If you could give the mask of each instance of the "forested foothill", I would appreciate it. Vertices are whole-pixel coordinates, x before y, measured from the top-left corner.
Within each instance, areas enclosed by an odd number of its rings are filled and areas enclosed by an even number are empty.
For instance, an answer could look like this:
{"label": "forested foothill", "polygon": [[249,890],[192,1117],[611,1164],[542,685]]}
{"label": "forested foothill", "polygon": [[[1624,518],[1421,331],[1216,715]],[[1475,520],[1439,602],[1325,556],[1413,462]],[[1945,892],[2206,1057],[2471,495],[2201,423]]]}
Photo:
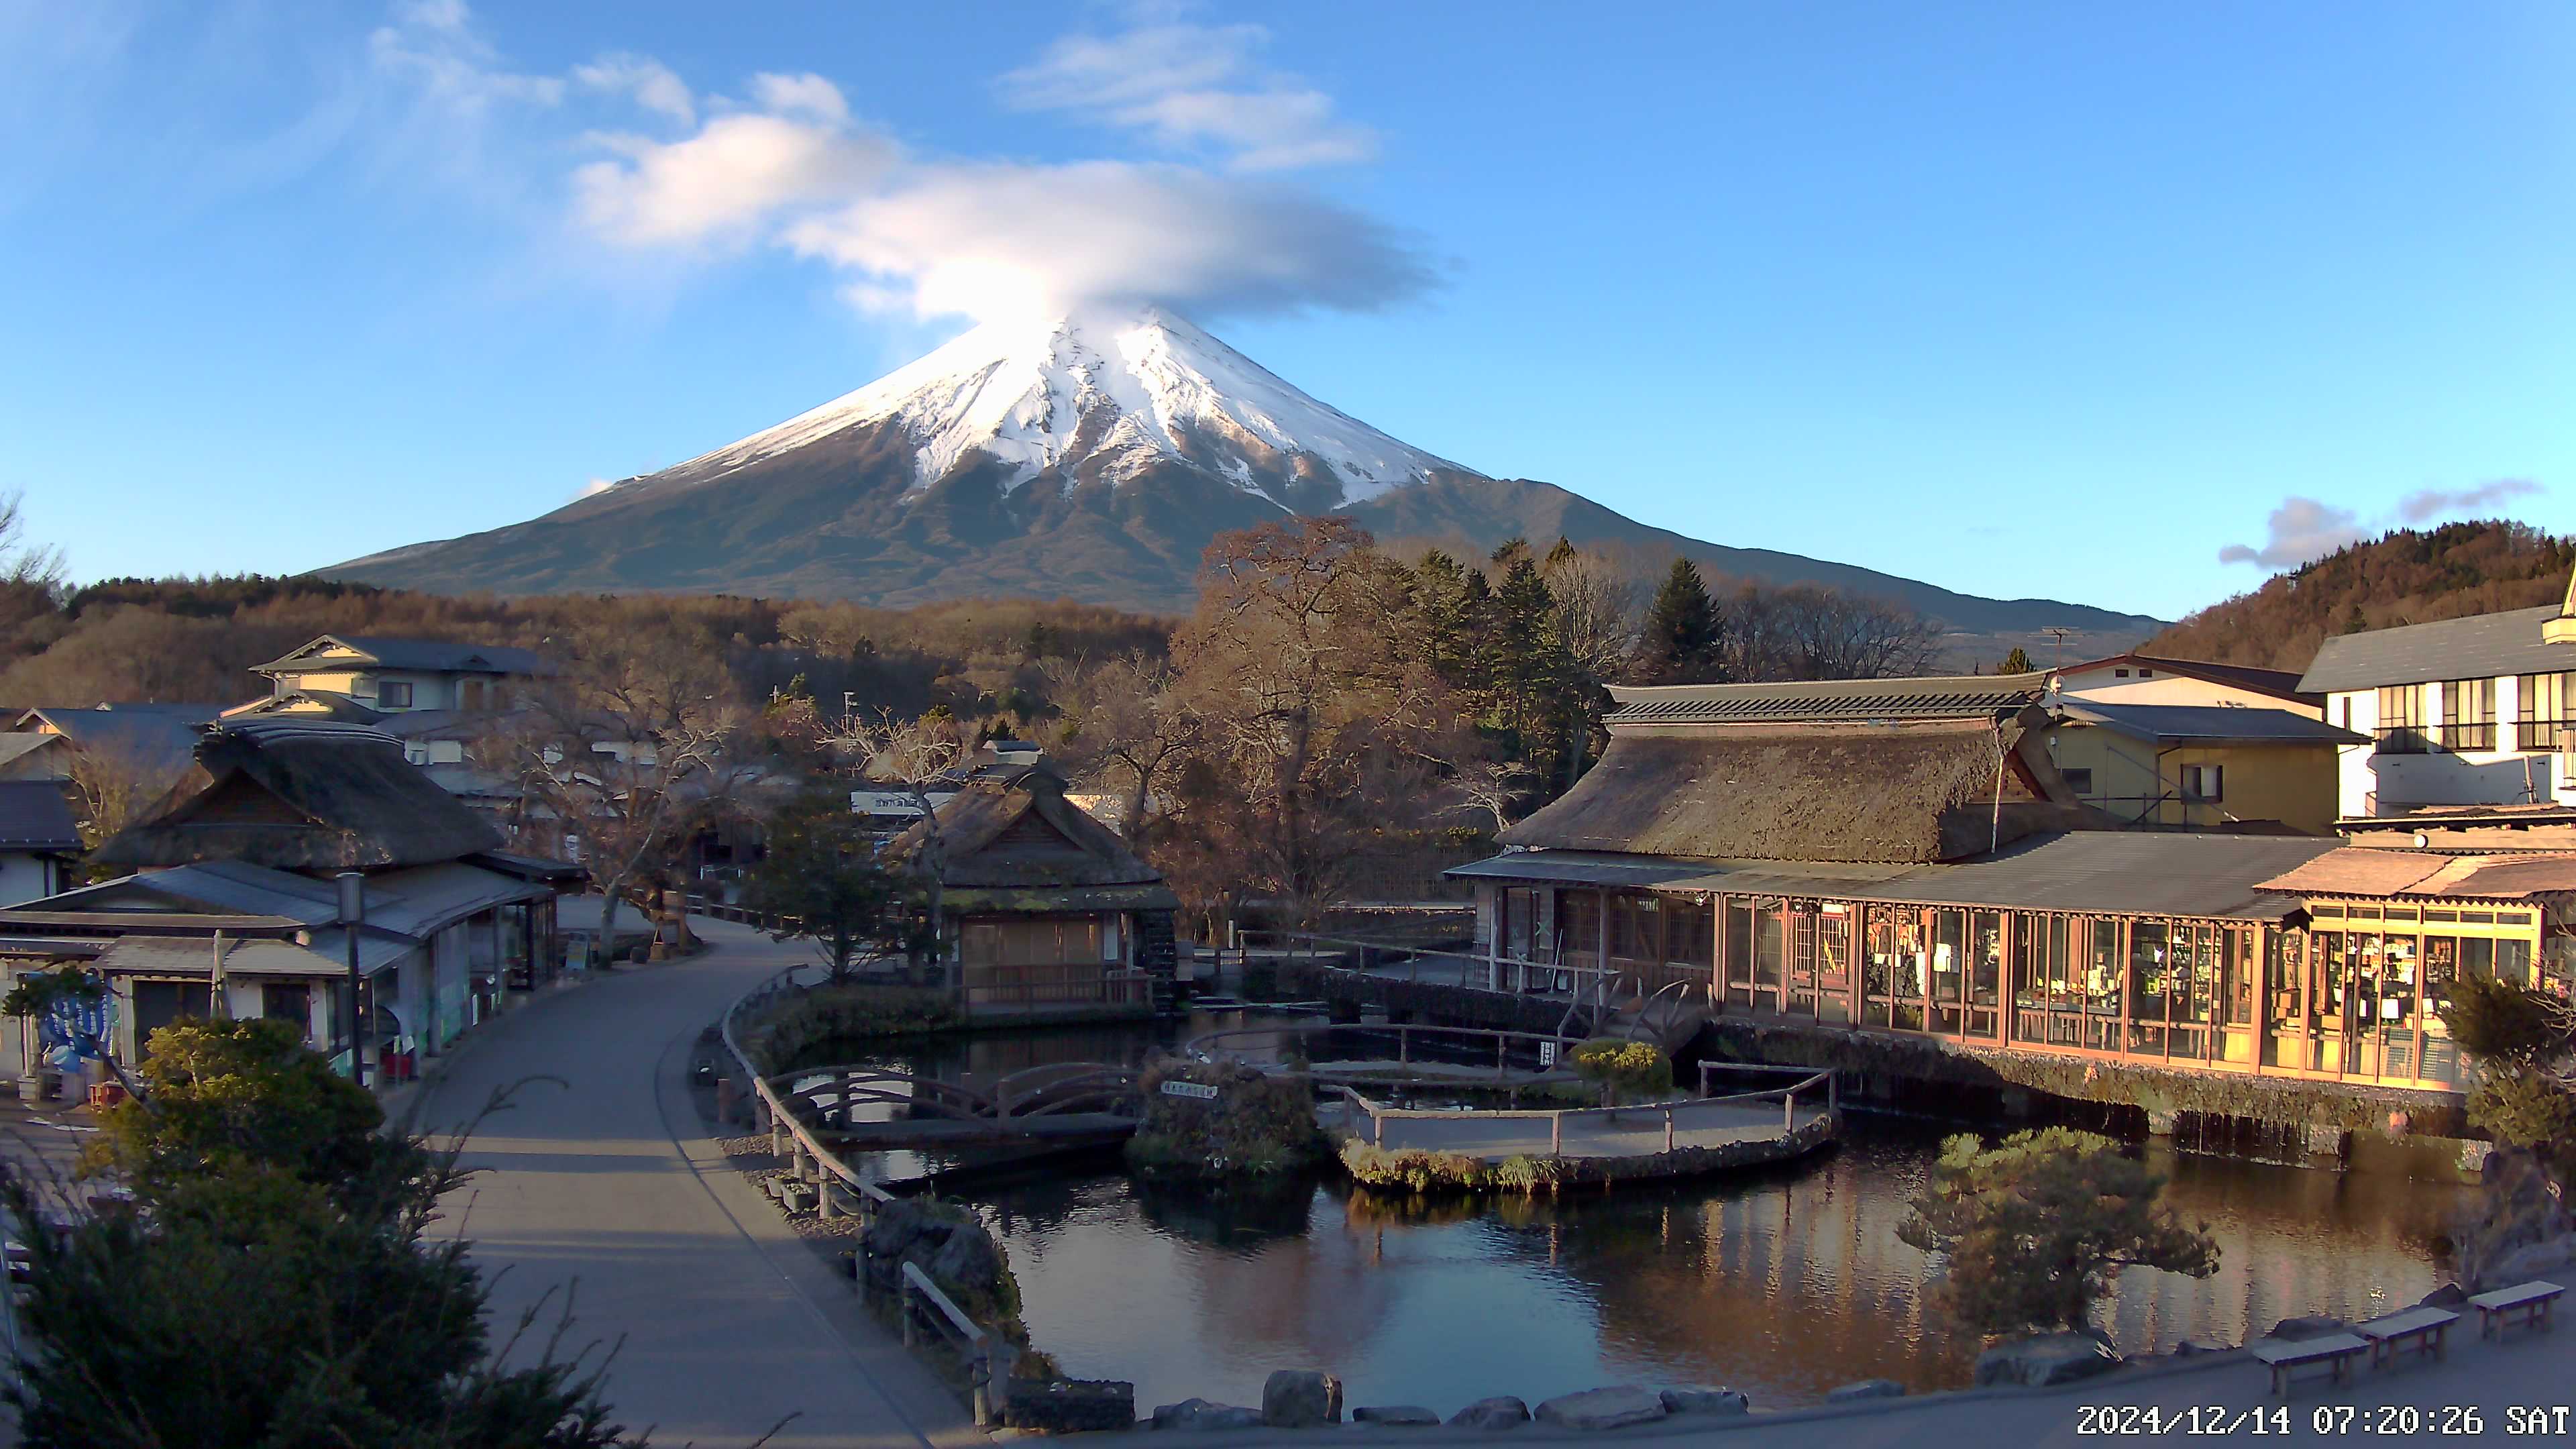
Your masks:
{"label": "forested foothill", "polygon": [[2352,544],[2270,578],[2257,588],[2195,613],[2150,639],[2139,651],[2161,657],[2304,671],[2327,637],[2560,603],[2576,560],[2576,541],[2509,520],[2482,520],[2393,530],[2377,538]]}
{"label": "forested foothill", "polygon": [[[747,780],[879,776],[914,743],[948,764],[989,738],[1039,743],[1153,860],[1197,911],[1223,915],[1234,901],[1271,900],[1300,915],[1355,894],[1433,890],[1439,869],[1487,848],[1493,834],[1569,788],[1606,745],[1607,685],[1897,675],[1923,671],[1933,656],[1935,626],[1904,607],[1807,585],[1772,587],[1703,578],[1692,564],[1512,541],[1482,557],[1382,546],[1346,518],[1290,520],[1220,536],[1205,554],[1196,609],[1178,620],[1061,601],[963,601],[892,610],[842,603],[688,595],[448,597],[299,577],[112,581],[68,590],[39,578],[16,590],[0,627],[0,700],[17,706],[157,701],[233,705],[259,692],[250,669],[320,635],[418,637],[531,648],[562,666],[560,678],[533,683],[468,758],[492,776],[520,779],[545,819],[589,822],[581,858],[630,884],[667,874],[674,845],[726,810],[751,816],[794,791],[737,789]],[[542,762],[586,758],[615,739],[661,744],[575,774]]]}

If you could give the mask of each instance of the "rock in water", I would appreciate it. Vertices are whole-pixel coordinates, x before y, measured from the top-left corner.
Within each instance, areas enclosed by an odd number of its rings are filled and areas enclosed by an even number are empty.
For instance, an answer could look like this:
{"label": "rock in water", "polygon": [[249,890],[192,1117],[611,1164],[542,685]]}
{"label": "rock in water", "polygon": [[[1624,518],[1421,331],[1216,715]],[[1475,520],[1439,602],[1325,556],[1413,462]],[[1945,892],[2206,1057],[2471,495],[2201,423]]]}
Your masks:
{"label": "rock in water", "polygon": [[1662,1419],[1667,1412],[1661,1398],[1655,1391],[1636,1386],[1612,1386],[1574,1393],[1547,1400],[1538,1407],[1535,1417],[1542,1422],[1568,1429],[1595,1431],[1615,1429]]}
{"label": "rock in water", "polygon": [[1907,1391],[1903,1385],[1884,1378],[1876,1378],[1844,1385],[1829,1391],[1825,1397],[1827,1403],[1843,1403],[1905,1396]]}
{"label": "rock in water", "polygon": [[1338,1378],[1318,1370],[1277,1370],[1265,1382],[1260,1420],[1267,1427],[1305,1428],[1342,1421],[1342,1387]]}
{"label": "rock in water", "polygon": [[1746,1394],[1724,1387],[1690,1386],[1663,1389],[1658,1396],[1669,1414],[1742,1414],[1749,1411],[1749,1399]]}
{"label": "rock in water", "polygon": [[1530,1421],[1530,1411],[1523,1400],[1512,1396],[1498,1396],[1480,1400],[1466,1406],[1448,1421],[1449,1426],[1489,1430],[1511,1429]]}
{"label": "rock in water", "polygon": [[1150,1425],[1151,1429],[1191,1432],[1258,1427],[1263,1423],[1261,1412],[1249,1408],[1225,1405],[1192,1397],[1177,1404],[1160,1406],[1155,1409]]}
{"label": "rock in water", "polygon": [[987,1230],[979,1223],[964,1223],[956,1226],[926,1265],[933,1276],[964,1287],[971,1293],[997,1299],[1003,1270],[1001,1255]]}
{"label": "rock in water", "polygon": [[1352,1422],[1389,1427],[1425,1427],[1438,1426],[1441,1422],[1440,1417],[1433,1411],[1422,1406],[1365,1406],[1352,1409],[1350,1416]]}
{"label": "rock in water", "polygon": [[2012,1340],[1984,1351],[1977,1360],[1973,1380],[1977,1386],[2014,1385],[2033,1387],[2070,1382],[2117,1368],[2123,1360],[2107,1343],[2086,1332],[2061,1332]]}
{"label": "rock in water", "polygon": [[1123,1431],[1135,1427],[1133,1383],[1118,1381],[1048,1380],[1013,1379],[1006,1392],[1004,1414],[1010,1427],[1053,1433],[1097,1431]]}

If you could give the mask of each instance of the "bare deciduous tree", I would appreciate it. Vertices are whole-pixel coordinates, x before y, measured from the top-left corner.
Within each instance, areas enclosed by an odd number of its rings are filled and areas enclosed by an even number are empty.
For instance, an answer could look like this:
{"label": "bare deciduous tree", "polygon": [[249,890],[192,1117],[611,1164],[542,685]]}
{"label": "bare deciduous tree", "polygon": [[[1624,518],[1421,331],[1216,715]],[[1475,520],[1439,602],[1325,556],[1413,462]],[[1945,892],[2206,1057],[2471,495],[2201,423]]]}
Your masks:
{"label": "bare deciduous tree", "polygon": [[1611,684],[1625,679],[1638,644],[1642,591],[1632,568],[1604,553],[1563,547],[1551,553],[1543,569],[1555,606],[1555,626],[1577,667],[1592,681]]}
{"label": "bare deciduous tree", "polygon": [[1050,671],[1050,696],[1068,719],[1061,752],[1069,769],[1084,783],[1096,781],[1116,790],[1123,805],[1118,830],[1131,846],[1143,847],[1159,792],[1206,737],[1206,721],[1174,687],[1178,674],[1169,661],[1130,651],[1098,665],[1072,661]]}
{"label": "bare deciduous tree", "polygon": [[520,783],[526,828],[559,833],[575,843],[604,897],[600,944],[603,951],[614,945],[617,910],[629,889],[664,882],[691,834],[730,811],[749,773],[730,747],[744,720],[720,664],[666,635],[661,637],[575,640],[564,656],[564,674],[529,693],[524,705],[475,746],[479,763]]}
{"label": "bare deciduous tree", "polygon": [[93,742],[73,751],[67,780],[84,849],[94,850],[171,791],[193,762],[187,751],[157,751]]}
{"label": "bare deciduous tree", "polygon": [[931,795],[934,788],[953,782],[970,749],[955,718],[939,710],[910,720],[882,710],[874,716],[849,716],[834,727],[828,744],[838,756],[854,762],[867,784],[908,793],[918,814],[922,838],[899,867],[910,877],[928,913],[927,929],[912,934],[907,971],[918,982],[926,953],[937,948],[942,921],[944,876],[946,872],[945,840]]}

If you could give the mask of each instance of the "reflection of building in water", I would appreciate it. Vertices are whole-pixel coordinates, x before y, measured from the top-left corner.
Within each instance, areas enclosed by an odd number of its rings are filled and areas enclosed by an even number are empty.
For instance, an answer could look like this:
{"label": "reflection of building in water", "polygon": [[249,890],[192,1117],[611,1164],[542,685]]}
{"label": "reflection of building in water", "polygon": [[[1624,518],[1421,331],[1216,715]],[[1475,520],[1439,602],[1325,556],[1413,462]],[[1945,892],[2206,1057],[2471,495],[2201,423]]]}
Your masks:
{"label": "reflection of building in water", "polygon": [[[1909,1195],[1920,1187],[1923,1157],[1865,1142],[1808,1171],[1700,1195],[1689,1190],[1566,1203],[1545,1223],[1491,1230],[1516,1256],[1580,1282],[1600,1312],[1605,1357],[1637,1374],[1771,1384],[1810,1395],[1862,1377],[1887,1376],[1918,1386],[1959,1384],[1981,1345],[1951,1328],[1927,1302],[1938,1266],[1895,1235]],[[2128,1353],[2166,1349],[2185,1336],[2241,1342],[2282,1318],[2316,1311],[2359,1317],[2416,1299],[2441,1280],[2426,1246],[2464,1189],[2439,1188],[2393,1176],[2324,1173],[2219,1160],[2167,1158],[2168,1198],[2187,1222],[2207,1221],[2222,1247],[2220,1272],[2206,1281],[2140,1270],[2127,1275],[2100,1320]]]}

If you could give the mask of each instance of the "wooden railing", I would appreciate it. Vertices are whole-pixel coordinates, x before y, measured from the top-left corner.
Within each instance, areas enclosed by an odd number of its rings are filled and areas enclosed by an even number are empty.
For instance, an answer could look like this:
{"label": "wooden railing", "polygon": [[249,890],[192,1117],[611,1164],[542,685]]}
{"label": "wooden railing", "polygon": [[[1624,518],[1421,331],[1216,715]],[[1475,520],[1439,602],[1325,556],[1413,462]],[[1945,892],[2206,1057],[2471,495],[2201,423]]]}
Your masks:
{"label": "wooden railing", "polygon": [[1000,964],[968,964],[962,968],[964,999],[970,1010],[978,1007],[1027,1009],[1050,1005],[1151,1006],[1152,994],[1150,972],[1101,963],[1032,963],[1024,965]]}
{"label": "wooden railing", "polygon": [[[1784,1086],[1718,1096],[1707,1095],[1710,1070],[1733,1064],[1703,1063],[1701,1097],[1609,1107],[1475,1111],[1475,1121],[1524,1120],[1548,1124],[1548,1157],[1562,1157],[1566,1123],[1654,1121],[1659,1117],[1664,1130],[1664,1151],[1675,1150],[1677,1131],[1690,1130],[1686,1119],[1714,1106],[1738,1110],[1755,1103],[1777,1098],[1782,1104],[1782,1132],[1795,1131],[1799,1095],[1823,1089],[1825,1114],[1829,1117],[1839,1109],[1836,1073],[1830,1069],[1744,1067],[1746,1071],[1801,1074],[1798,1081]],[[1462,1115],[1456,1111],[1399,1109],[1374,1101],[1350,1086],[1335,1087],[1350,1107],[1368,1119],[1370,1145],[1385,1148],[1386,1122],[1414,1120],[1456,1123]]]}
{"label": "wooden railing", "polygon": [[[795,977],[809,966],[786,968],[732,1003],[721,1020],[721,1037],[738,1070],[751,1083],[754,1103],[779,1155],[788,1157],[795,1177],[816,1186],[818,1213],[826,1218],[847,1214],[871,1224],[880,1209],[898,1200],[879,1185],[866,1180],[829,1150],[793,1112],[741,1045],[736,1025],[746,1007],[766,1002],[796,987]],[[990,1428],[1007,1387],[1016,1350],[1000,1332],[975,1322],[912,1263],[901,1268],[899,1309],[907,1348],[916,1345],[916,1321],[927,1318],[944,1337],[960,1345],[969,1367],[974,1423]],[[847,1203],[835,1197],[845,1192]]]}

